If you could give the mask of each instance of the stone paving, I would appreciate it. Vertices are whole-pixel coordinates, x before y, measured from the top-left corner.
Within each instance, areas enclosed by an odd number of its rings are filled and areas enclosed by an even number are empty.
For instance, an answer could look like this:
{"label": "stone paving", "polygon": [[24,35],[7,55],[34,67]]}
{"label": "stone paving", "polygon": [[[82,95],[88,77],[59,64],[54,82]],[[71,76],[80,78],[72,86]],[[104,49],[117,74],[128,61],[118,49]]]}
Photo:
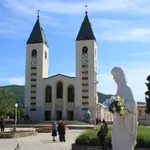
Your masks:
{"label": "stone paving", "polygon": [[52,139],[51,133],[39,133],[35,136],[24,137],[20,138],[12,139],[0,139],[0,150],[14,150],[16,147],[17,143],[19,143],[21,147],[20,150],[71,150],[71,144],[74,143],[75,139],[83,130],[67,130],[66,137],[66,142],[59,142],[58,137],[57,135],[56,140],[56,142],[53,142]]}

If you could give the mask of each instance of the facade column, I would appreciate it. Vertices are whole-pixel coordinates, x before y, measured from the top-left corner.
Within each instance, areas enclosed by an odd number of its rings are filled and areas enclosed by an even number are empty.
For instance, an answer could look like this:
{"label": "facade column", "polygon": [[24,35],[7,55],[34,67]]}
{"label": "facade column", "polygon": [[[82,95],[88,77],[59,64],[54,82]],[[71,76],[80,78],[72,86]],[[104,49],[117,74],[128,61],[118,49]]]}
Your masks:
{"label": "facade column", "polygon": [[68,120],[67,117],[67,105],[66,107],[67,103],[67,95],[68,89],[67,91],[68,87],[64,82],[63,84],[63,106],[62,119],[64,120]]}
{"label": "facade column", "polygon": [[55,105],[56,95],[56,84],[53,84],[52,87],[52,101],[51,114],[51,118],[52,120],[56,120],[56,109]]}

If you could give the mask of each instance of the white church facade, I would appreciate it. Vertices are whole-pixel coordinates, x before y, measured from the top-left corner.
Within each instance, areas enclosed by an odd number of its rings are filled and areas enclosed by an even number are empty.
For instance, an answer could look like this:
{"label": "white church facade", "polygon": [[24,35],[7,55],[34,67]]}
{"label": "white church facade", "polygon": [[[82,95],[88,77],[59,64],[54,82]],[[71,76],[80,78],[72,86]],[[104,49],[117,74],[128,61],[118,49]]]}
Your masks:
{"label": "white church facade", "polygon": [[29,38],[27,42],[26,51],[26,64],[25,87],[25,114],[29,116],[30,119],[34,121],[63,120],[81,120],[86,109],[90,110],[93,119],[95,120],[97,116],[97,111],[96,106],[98,102],[97,89],[97,72],[98,74],[97,66],[98,62],[97,57],[97,46],[96,39],[92,30],[90,22],[86,11],[85,17],[82,24],[76,39],[76,76],[72,77],[65,75],[61,74],[57,74],[53,76],[49,77],[48,75],[49,61],[49,49],[47,41],[45,36],[44,31],[40,23],[39,15]]}

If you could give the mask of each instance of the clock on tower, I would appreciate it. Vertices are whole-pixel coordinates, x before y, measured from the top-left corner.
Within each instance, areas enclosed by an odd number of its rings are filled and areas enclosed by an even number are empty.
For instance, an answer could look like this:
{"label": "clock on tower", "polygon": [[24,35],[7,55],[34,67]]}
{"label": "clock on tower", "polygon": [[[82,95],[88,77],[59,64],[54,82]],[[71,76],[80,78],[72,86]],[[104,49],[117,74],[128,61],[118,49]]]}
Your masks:
{"label": "clock on tower", "polygon": [[32,60],[31,63],[32,66],[36,66],[37,62],[36,60]]}

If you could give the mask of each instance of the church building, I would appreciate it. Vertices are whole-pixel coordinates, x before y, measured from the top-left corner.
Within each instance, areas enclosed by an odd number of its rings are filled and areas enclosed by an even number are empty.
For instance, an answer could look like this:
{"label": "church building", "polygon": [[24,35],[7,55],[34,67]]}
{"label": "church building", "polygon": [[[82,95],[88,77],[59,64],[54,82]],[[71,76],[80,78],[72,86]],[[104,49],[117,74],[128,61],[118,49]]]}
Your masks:
{"label": "church building", "polygon": [[97,111],[96,106],[98,102],[97,89],[97,72],[98,74],[97,66],[98,62],[97,57],[97,45],[96,41],[87,12],[86,11],[85,16],[76,39],[76,73],[76,77],[71,77],[67,75],[61,74],[57,74],[49,77],[48,73],[49,63],[49,48],[48,43],[45,36],[44,31],[40,23],[39,14],[35,24],[27,42],[26,49],[26,64],[25,87],[25,115],[28,115],[31,120],[36,121],[61,120],[80,120],[83,118],[85,110],[89,110],[91,113],[91,117],[95,120],[97,116]]}

